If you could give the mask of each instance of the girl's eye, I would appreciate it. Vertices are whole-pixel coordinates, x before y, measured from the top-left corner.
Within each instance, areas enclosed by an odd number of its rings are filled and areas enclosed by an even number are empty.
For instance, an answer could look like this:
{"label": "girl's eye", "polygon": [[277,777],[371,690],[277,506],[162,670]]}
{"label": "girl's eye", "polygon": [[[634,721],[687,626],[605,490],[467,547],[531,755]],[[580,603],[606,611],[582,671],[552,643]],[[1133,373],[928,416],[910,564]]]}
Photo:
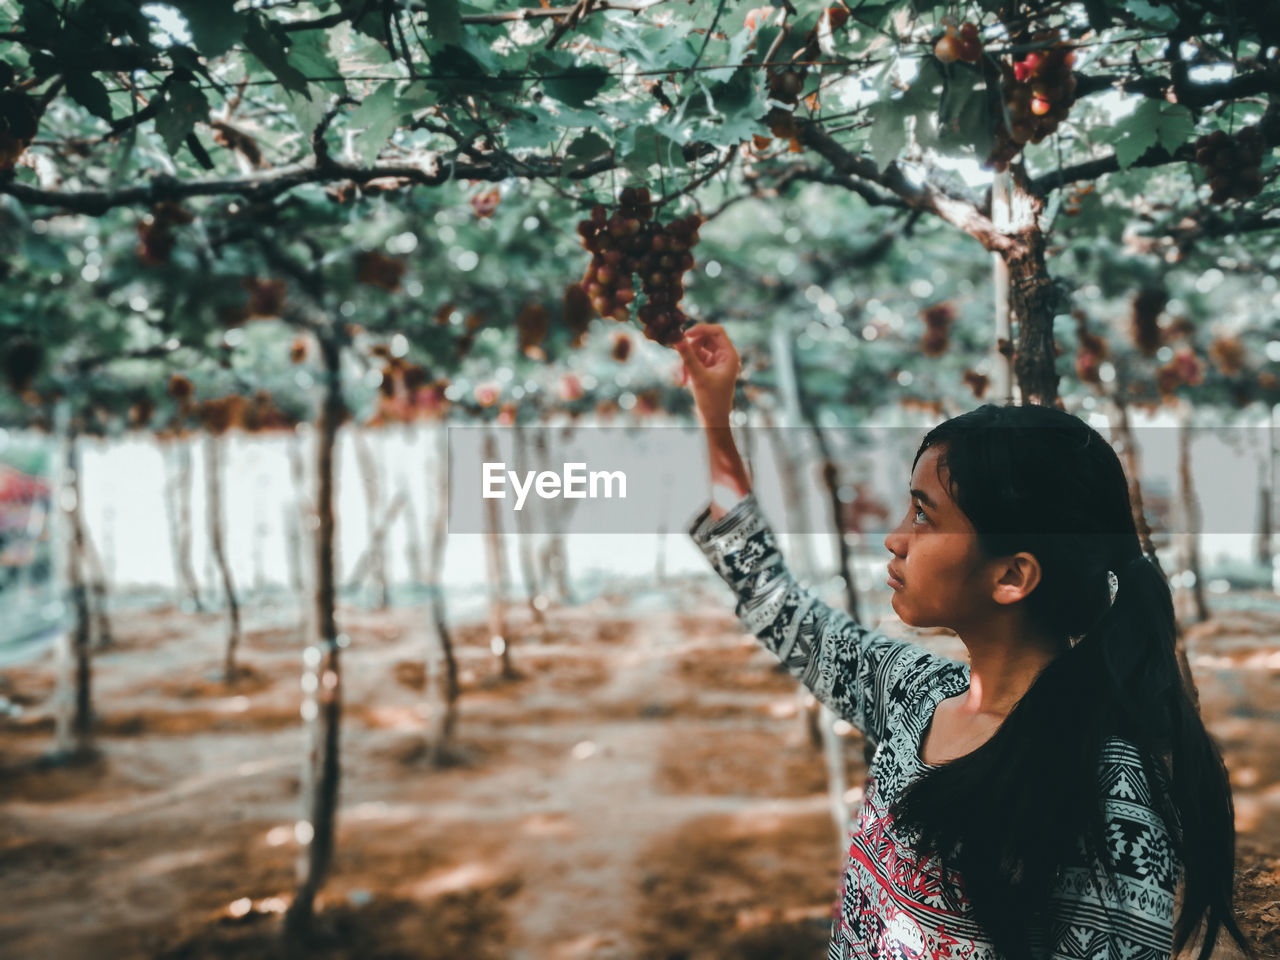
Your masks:
{"label": "girl's eye", "polygon": [[923,509],[918,505],[914,505],[914,510],[916,517],[921,518],[924,522],[928,522],[928,517],[923,513]]}

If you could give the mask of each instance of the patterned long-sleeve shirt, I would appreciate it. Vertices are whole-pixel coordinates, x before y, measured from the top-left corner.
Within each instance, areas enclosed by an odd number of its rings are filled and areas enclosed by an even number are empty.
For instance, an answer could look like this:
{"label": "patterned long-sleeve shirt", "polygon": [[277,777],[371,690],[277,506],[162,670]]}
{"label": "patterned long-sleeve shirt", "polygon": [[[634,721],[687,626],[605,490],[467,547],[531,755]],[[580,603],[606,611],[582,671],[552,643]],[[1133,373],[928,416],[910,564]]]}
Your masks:
{"label": "patterned long-sleeve shirt", "polygon": [[[969,666],[936,655],[919,645],[887,637],[856,622],[845,612],[827,605],[795,582],[778,550],[775,536],[751,493],[714,523],[708,506],[691,524],[689,533],[736,596],[738,617],[822,703],[878,743],[867,777],[861,811],[851,835],[839,899],[839,915],[833,922],[827,960],[1001,960],[964,898],[963,884],[945,879],[935,860],[920,857],[896,830],[888,810],[906,787],[930,768],[920,757],[921,742],[939,702],[969,689]],[[1099,789],[1112,863],[1109,876],[1098,861],[1090,862],[1081,839],[1079,865],[1062,867],[1042,923],[1031,931],[1033,951],[1045,960],[1168,960],[1171,952],[1174,898],[1180,870],[1166,827],[1156,810],[1137,748],[1120,738],[1105,742],[1099,761]]]}

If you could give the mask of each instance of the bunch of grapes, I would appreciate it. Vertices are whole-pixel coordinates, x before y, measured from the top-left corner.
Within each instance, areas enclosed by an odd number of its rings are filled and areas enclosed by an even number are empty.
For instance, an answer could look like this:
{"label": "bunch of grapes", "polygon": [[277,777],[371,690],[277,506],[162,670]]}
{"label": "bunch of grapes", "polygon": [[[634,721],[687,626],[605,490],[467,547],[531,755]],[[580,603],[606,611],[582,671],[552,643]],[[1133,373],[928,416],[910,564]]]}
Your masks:
{"label": "bunch of grapes", "polygon": [[1169,362],[1157,369],[1156,373],[1157,389],[1164,396],[1172,396],[1181,385],[1195,386],[1204,382],[1202,363],[1191,348],[1184,348],[1177,351]]}
{"label": "bunch of grapes", "polygon": [[983,53],[977,24],[968,21],[960,27],[958,32],[954,23],[945,23],[945,35],[935,43],[934,51],[936,58],[945,63],[950,63],[958,60],[969,63],[977,63]]}
{"label": "bunch of grapes", "polygon": [[173,226],[191,224],[194,220],[194,216],[174,201],[159,201],[152,209],[151,214],[136,226],[139,239],[137,252],[140,259],[146,266],[158,266],[168,263],[176,243],[176,237],[173,232]]}
{"label": "bunch of grapes", "polygon": [[1195,142],[1195,160],[1209,180],[1211,191],[1211,203],[1221,204],[1230,199],[1245,199],[1259,194],[1263,185],[1260,168],[1266,150],[1266,145],[1259,126],[1254,125],[1242,129],[1233,137],[1224,131],[1219,130],[1201,137]]}
{"label": "bunch of grapes", "polygon": [[[39,117],[36,101],[20,90],[0,90],[0,171],[10,170],[25,150],[37,132]],[[14,72],[8,64],[0,61],[0,88],[9,87],[14,77]]]}
{"label": "bunch of grapes", "polygon": [[1219,337],[1214,340],[1209,348],[1210,358],[1219,371],[1226,377],[1237,377],[1244,368],[1246,356],[1246,348],[1238,337]]}
{"label": "bunch of grapes", "polygon": [[977,399],[982,399],[990,384],[990,378],[986,375],[978,372],[972,369],[966,369],[963,374],[963,381],[971,390]]}
{"label": "bunch of grapes", "polygon": [[[580,284],[596,313],[624,322],[630,318],[629,306],[636,297],[632,276],[639,273],[646,302],[637,312],[647,338],[668,346],[680,338],[687,317],[678,305],[684,296],[683,275],[695,265],[691,250],[697,242],[701,218],[695,214],[663,224],[655,219],[648,189],[626,187],[621,193],[617,210],[611,217],[604,205],[596,204],[590,218],[577,226],[585,248],[592,252],[592,261]],[[566,305],[570,300],[570,291],[566,291]]]}
{"label": "bunch of grapes", "polygon": [[540,345],[545,338],[549,326],[550,314],[541,304],[530,303],[523,308],[517,318],[516,324],[519,336],[519,347],[522,353],[532,358],[540,356]]}
{"label": "bunch of grapes", "polygon": [[922,354],[931,357],[938,357],[946,351],[949,345],[950,329],[955,320],[955,310],[950,302],[942,302],[928,307],[921,311],[921,317],[925,321],[926,329],[919,344]]}
{"label": "bunch of grapes", "polygon": [[1104,338],[1090,332],[1087,328],[1087,319],[1083,311],[1075,311],[1073,315],[1077,325],[1077,350],[1075,360],[1075,371],[1081,382],[1101,383],[1100,372],[1101,362],[1109,355],[1109,346]]}
{"label": "bunch of grapes", "polygon": [[[995,145],[986,163],[1002,172],[1028,142],[1037,144],[1056,131],[1058,126],[1067,116],[1074,98],[1076,80],[1071,70],[1076,55],[1068,44],[1058,41],[1044,49],[1031,51],[1020,61],[1000,64],[1001,89],[1008,116],[1006,123],[1002,110],[995,136]],[[1056,41],[1057,35],[1053,30],[1034,35],[1035,42]]]}
{"label": "bunch of grapes", "polygon": [[1152,285],[1143,287],[1134,295],[1131,305],[1131,333],[1135,344],[1144,355],[1151,356],[1155,354],[1165,336],[1159,325],[1159,319],[1169,301],[1168,292],[1161,286]]}

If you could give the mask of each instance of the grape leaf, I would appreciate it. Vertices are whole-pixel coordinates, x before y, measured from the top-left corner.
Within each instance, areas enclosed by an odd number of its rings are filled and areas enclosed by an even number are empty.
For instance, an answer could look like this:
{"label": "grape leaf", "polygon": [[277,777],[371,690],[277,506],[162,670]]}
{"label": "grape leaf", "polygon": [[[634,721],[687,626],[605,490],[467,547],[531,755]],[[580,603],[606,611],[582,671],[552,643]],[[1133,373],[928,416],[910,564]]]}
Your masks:
{"label": "grape leaf", "polygon": [[1151,148],[1159,146],[1171,152],[1188,140],[1195,130],[1194,118],[1185,106],[1147,98],[1133,112],[1112,130],[1121,135],[1113,140],[1116,158],[1121,169],[1126,170]]}
{"label": "grape leaf", "polygon": [[1157,5],[1147,0],[1127,0],[1125,5],[1127,9],[1143,22],[1163,30],[1170,30],[1178,25],[1180,18],[1177,12],[1170,6]]}
{"label": "grape leaf", "polygon": [[83,70],[79,71],[68,71],[65,75],[66,90],[69,95],[93,114],[109,122],[113,119],[108,93],[102,82],[90,72]]}
{"label": "grape leaf", "polygon": [[191,83],[177,82],[170,86],[156,119],[156,129],[163,139],[170,153],[176,155],[182,144],[197,122],[208,118],[209,104],[203,92]]}
{"label": "grape leaf", "polygon": [[430,35],[433,39],[445,43],[458,43],[462,36],[462,22],[457,0],[427,0],[425,7],[427,15],[427,24]]}
{"label": "grape leaf", "polygon": [[879,170],[883,171],[900,153],[907,144],[906,118],[909,114],[902,99],[881,101],[873,104],[868,108],[868,113],[873,119],[868,135],[867,144],[869,151]]}
{"label": "grape leaf", "polygon": [[243,37],[247,24],[245,16],[233,10],[234,0],[170,0],[172,6],[176,7],[185,18],[196,46],[204,57],[213,58],[223,55]]}
{"label": "grape leaf", "polygon": [[350,117],[350,126],[364,129],[356,149],[365,165],[372,165],[388,139],[397,127],[401,114],[397,108],[396,81],[390,80],[380,85],[372,94],[365,98]]}
{"label": "grape leaf", "polygon": [[611,78],[606,68],[594,65],[580,65],[563,56],[541,55],[534,58],[532,64],[533,70],[546,76],[541,85],[547,94],[564,103],[581,108],[598,93]]}
{"label": "grape leaf", "polygon": [[244,41],[250,52],[279,80],[286,90],[308,98],[307,77],[289,62],[282,40],[271,31],[260,15],[250,18],[244,34]]}
{"label": "grape leaf", "polygon": [[587,131],[577,138],[566,150],[562,167],[562,171],[566,172],[570,169],[595,158],[611,149],[610,142],[594,131]]}

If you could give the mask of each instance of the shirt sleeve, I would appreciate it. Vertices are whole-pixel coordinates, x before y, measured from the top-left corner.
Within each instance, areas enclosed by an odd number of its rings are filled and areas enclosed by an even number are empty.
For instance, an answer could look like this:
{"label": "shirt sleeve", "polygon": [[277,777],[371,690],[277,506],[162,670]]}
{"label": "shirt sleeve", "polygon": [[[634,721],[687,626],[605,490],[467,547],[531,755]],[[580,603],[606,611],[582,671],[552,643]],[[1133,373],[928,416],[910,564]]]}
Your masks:
{"label": "shirt sleeve", "polygon": [[[1180,867],[1167,829],[1156,808],[1137,748],[1114,737],[1104,746],[1100,763],[1100,781],[1108,852],[1111,858],[1110,877],[1095,859],[1091,867],[1066,866],[1051,899],[1049,960],[1168,960],[1172,951],[1174,902]],[[1086,857],[1082,840],[1080,849],[1082,865]]]}
{"label": "shirt sleeve", "polygon": [[854,621],[847,612],[828,605],[800,586],[787,568],[778,549],[775,537],[752,492],[733,505],[717,522],[710,519],[710,505],[697,516],[689,527],[689,534],[736,596],[736,613],[746,629],[757,637],[823,704],[875,741],[882,740],[893,716],[916,695],[957,664],[908,641],[891,639]]}

